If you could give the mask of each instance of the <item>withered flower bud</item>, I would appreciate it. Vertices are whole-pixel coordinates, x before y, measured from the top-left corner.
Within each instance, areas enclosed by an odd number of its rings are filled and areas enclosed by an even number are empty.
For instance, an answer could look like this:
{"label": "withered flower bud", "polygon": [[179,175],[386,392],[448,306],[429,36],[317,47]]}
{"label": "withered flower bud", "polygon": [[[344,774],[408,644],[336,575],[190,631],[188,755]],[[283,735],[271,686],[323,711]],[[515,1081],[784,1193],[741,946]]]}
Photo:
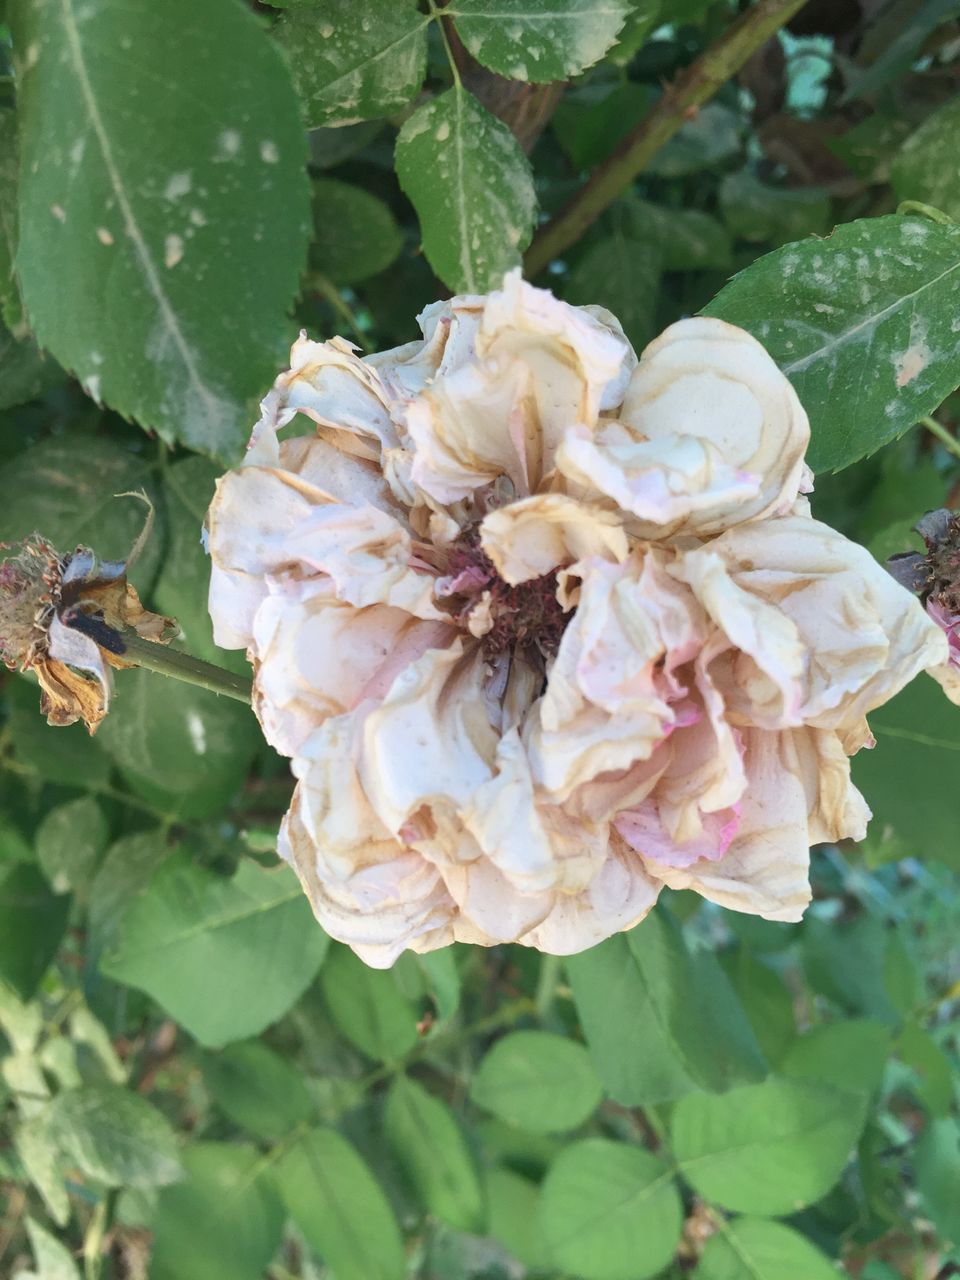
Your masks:
{"label": "withered flower bud", "polygon": [[923,601],[928,615],[946,634],[949,644],[948,662],[930,670],[951,700],[960,705],[960,515],[947,508],[940,508],[926,513],[913,528],[924,540],[925,553],[912,552],[895,555],[887,561],[887,568],[894,577]]}
{"label": "withered flower bud", "polygon": [[166,644],[178,631],[175,621],[144,609],[126,574],[149,532],[150,521],[125,561],[103,561],[90,549],[79,545],[72,554],[62,555],[37,532],[17,544],[3,544],[11,553],[0,565],[0,656],[9,669],[34,670],[42,690],[41,710],[50,725],[63,726],[82,720],[92,735],[107,712],[112,685],[110,669],[135,665],[123,659],[126,646],[123,635],[131,630],[144,639]]}

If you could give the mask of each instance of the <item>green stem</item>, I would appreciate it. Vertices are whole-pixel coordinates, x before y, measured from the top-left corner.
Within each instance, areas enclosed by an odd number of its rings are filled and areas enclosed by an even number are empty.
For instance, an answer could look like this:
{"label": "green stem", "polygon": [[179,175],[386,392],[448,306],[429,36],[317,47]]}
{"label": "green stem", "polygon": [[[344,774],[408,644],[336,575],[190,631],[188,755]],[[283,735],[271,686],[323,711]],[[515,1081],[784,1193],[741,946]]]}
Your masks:
{"label": "green stem", "polygon": [[918,420],[918,425],[922,426],[938,439],[951,454],[960,459],[960,442],[941,424],[931,416],[924,416]]}
{"label": "green stem", "polygon": [[249,705],[251,701],[252,683],[248,678],[230,672],[184,653],[144,639],[131,630],[123,630],[122,637],[125,646],[123,657],[135,666],[191,684]]}
{"label": "green stem", "polygon": [[537,1016],[541,1022],[545,1022],[548,1017],[556,997],[557,987],[562,970],[562,957],[548,954],[543,954],[541,958],[535,997],[535,1004]]}
{"label": "green stem", "polygon": [[597,168],[573,199],[541,228],[525,256],[525,274],[532,279],[579,239],[586,230],[623,192],[702,104],[706,102],[805,4],[807,0],[758,0],[718,41],[677,77],[651,109],[606,161]]}
{"label": "green stem", "polygon": [[374,348],[364,333],[357,316],[332,280],[321,273],[315,272],[310,275],[310,284],[330,305],[334,311],[347,325],[365,353],[370,353]]}

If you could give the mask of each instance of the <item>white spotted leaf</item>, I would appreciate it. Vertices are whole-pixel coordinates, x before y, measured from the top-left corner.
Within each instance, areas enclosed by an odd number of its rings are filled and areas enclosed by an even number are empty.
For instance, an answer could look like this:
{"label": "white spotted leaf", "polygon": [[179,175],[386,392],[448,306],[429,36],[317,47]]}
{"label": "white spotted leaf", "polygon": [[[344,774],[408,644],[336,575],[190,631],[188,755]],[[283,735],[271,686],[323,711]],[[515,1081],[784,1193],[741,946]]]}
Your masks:
{"label": "white spotted leaf", "polygon": [[924,415],[931,413],[960,382],[960,229],[921,218],[892,215],[840,225],[828,239],[793,243],[764,256],[734,278],[704,310],[748,330],[762,342],[794,385],[811,421],[812,440],[807,459],[815,471],[841,469],[899,436]]}
{"label": "white spotted leaf", "polygon": [[83,382],[90,395],[170,440],[211,454],[233,455],[242,443],[249,419],[249,403],[266,389],[282,356],[286,313],[296,291],[309,233],[309,198],[299,106],[285,62],[255,16],[237,0],[206,0],[201,10],[190,0],[84,0],[14,0],[11,11],[17,61],[22,155],[42,157],[42,163],[22,165],[19,198],[20,231],[16,264],[25,305],[39,342]]}
{"label": "white spotted leaf", "polygon": [[459,85],[421,106],[407,121],[399,134],[396,149],[396,169],[401,185],[414,205],[420,221],[425,254],[436,274],[454,291],[476,293],[499,287],[504,273],[517,265],[532,233],[537,207],[529,162],[510,131]]}
{"label": "white spotted leaf", "polygon": [[623,0],[530,0],[458,0],[446,10],[454,18],[457,30],[469,52],[486,67],[507,78],[525,81],[542,82],[567,79],[599,61],[615,42],[633,5]]}
{"label": "white spotted leaf", "polygon": [[325,0],[319,7],[291,7],[276,26],[276,36],[288,56],[308,127],[350,124],[363,119],[375,119],[397,112],[414,97],[422,85],[426,72],[428,16],[420,14],[412,0]]}

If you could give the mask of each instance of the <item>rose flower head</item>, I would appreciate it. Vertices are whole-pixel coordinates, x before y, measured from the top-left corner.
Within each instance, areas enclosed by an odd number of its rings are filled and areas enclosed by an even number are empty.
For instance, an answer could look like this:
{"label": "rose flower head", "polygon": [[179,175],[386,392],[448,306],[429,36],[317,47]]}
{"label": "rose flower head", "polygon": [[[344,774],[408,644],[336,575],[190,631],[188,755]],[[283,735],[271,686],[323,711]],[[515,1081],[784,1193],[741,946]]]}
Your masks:
{"label": "rose flower head", "polygon": [[268,741],[290,758],[298,784],[279,839],[324,928],[374,966],[389,966],[405,948],[424,952],[457,940],[488,945],[512,940],[560,955],[580,951],[643,919],[664,886],[693,889],[716,903],[776,920],[798,920],[809,899],[809,845],[863,835],[869,811],[850,780],[848,755],[872,741],[864,716],[946,654],[946,638],[917,602],[865,552],[808,514],[807,418],[791,385],[754,337],[715,318],[674,323],[637,358],[615,318],[599,307],[570,307],[512,273],[498,292],[435,303],[420,316],[423,339],[362,359],[346,341],[295,343],[290,366],[267,396],[244,463],[221,479],[206,522],[213,565],[209,604],[218,644],[246,648],[255,671],[254,705]]}

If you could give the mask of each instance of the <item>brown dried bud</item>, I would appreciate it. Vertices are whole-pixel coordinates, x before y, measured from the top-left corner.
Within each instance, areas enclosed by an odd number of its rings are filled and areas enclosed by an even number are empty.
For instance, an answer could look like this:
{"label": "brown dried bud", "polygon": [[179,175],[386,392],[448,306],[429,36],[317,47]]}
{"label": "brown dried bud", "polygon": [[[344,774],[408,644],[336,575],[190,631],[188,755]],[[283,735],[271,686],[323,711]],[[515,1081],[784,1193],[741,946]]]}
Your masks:
{"label": "brown dried bud", "polygon": [[18,544],[6,547],[14,553],[0,563],[0,656],[10,669],[34,670],[42,690],[41,710],[50,725],[68,725],[82,719],[92,735],[107,712],[112,685],[110,668],[134,665],[124,660],[124,632],[132,630],[145,639],[166,644],[179,630],[174,620],[144,610],[133,586],[126,581],[127,569],[144,542],[141,536],[126,561],[103,561],[90,549],[79,545],[74,553],[63,556],[37,532]]}

